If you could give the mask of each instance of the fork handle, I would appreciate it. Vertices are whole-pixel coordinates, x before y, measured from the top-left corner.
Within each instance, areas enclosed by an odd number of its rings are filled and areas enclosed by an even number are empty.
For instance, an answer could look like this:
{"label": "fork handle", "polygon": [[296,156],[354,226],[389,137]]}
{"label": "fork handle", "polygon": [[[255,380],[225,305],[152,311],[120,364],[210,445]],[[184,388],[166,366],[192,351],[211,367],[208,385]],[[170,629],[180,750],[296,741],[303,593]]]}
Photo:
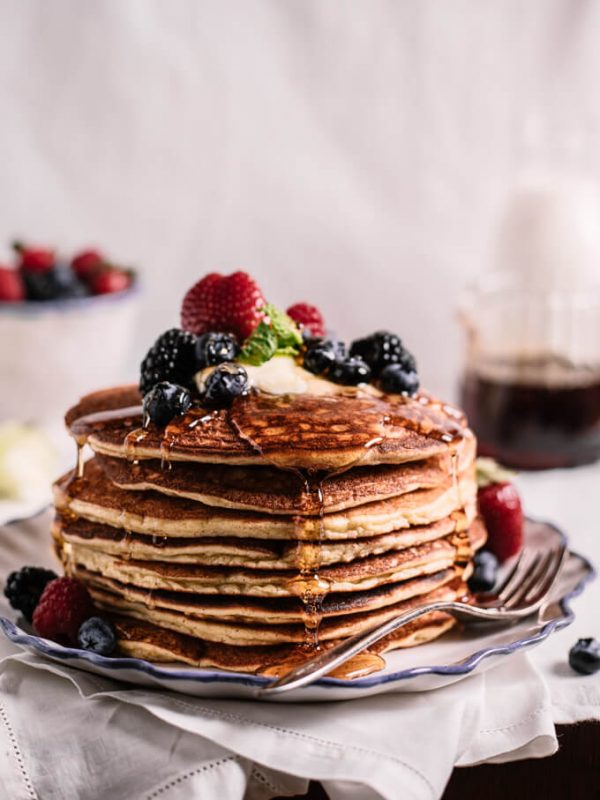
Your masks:
{"label": "fork handle", "polygon": [[319,679],[349,659],[396,630],[426,614],[436,611],[450,611],[457,613],[464,609],[464,605],[459,603],[445,601],[439,601],[406,612],[385,622],[366,633],[362,632],[344,640],[332,648],[326,649],[319,655],[300,665],[259,690],[259,695],[264,696],[280,694],[309,684]]}

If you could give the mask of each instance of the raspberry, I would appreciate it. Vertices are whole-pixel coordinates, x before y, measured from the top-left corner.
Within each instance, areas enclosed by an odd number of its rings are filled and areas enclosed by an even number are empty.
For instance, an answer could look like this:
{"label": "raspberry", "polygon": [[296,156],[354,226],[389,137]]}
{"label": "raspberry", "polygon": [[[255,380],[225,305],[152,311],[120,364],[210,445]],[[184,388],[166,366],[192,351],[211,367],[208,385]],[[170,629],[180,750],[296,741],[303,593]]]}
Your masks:
{"label": "raspberry", "polygon": [[20,611],[27,621],[31,622],[33,613],[46,586],[51,581],[57,578],[56,572],[42,568],[25,566],[21,570],[12,572],[8,577],[4,590],[4,594],[8,599],[12,608]]}
{"label": "raspberry", "polygon": [[116,293],[123,291],[129,287],[131,283],[131,276],[129,272],[123,270],[110,268],[106,268],[94,273],[89,280],[89,286],[92,294],[97,295]]}
{"label": "raspberry", "polygon": [[302,302],[293,305],[288,308],[286,313],[296,322],[309,332],[313,337],[325,337],[325,324],[321,313],[315,306]]}
{"label": "raspberry", "polygon": [[54,252],[46,249],[26,247],[19,243],[15,243],[13,247],[20,257],[20,262],[19,266],[22,271],[26,271],[34,273],[40,273],[45,272],[53,268],[55,261]]}
{"label": "raspberry", "polygon": [[484,521],[488,535],[486,547],[495,555],[501,563],[519,552],[523,545],[523,513],[519,495],[514,485],[507,482],[490,483],[480,488],[478,492],[478,501],[479,511]]}
{"label": "raspberry", "polygon": [[74,257],[71,262],[71,266],[76,275],[82,280],[88,281],[102,266],[105,262],[104,256],[96,250],[90,249],[81,252]]}
{"label": "raspberry", "polygon": [[33,614],[33,624],[39,635],[67,646],[77,644],[78,631],[83,622],[94,614],[95,610],[91,597],[85,585],[76,579],[68,577],[60,577],[47,584],[41,596],[38,604]]}
{"label": "raspberry", "polygon": [[235,334],[242,341],[248,337],[264,316],[262,309],[266,303],[260,289],[256,283],[247,273],[239,271],[227,276],[223,276],[217,273],[210,273],[195,284],[184,297],[181,313],[181,325],[183,329],[198,335],[209,332],[226,332]]}
{"label": "raspberry", "polygon": [[186,387],[190,386],[194,375],[203,365],[198,360],[196,348],[197,339],[195,335],[177,328],[173,328],[162,334],[147,353],[141,365],[140,390],[144,396],[155,386],[164,381]]}
{"label": "raspberry", "polygon": [[21,275],[15,270],[5,267],[0,267],[0,302],[17,302],[25,300],[25,289]]}

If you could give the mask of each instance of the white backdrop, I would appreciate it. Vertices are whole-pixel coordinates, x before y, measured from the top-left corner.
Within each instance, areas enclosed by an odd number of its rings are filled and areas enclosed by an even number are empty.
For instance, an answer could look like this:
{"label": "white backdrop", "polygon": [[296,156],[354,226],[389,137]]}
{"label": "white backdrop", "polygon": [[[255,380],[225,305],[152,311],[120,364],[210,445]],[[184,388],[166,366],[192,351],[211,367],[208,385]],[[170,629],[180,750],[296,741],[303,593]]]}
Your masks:
{"label": "white backdrop", "polygon": [[346,0],[0,0],[0,243],[18,236],[71,247],[96,243],[142,270],[147,295],[133,351],[140,358],[153,335],[176,321],[184,289],[207,270],[245,268],[257,277],[269,299],[282,305],[308,298],[322,307],[331,328],[348,337],[382,327],[394,328],[417,354],[426,383],[437,392],[452,392],[461,351],[455,313],[458,294],[465,282],[486,265],[497,212],[527,156],[528,124],[539,118],[562,148],[576,149],[579,165],[599,176],[600,72],[600,4],[584,0]]}

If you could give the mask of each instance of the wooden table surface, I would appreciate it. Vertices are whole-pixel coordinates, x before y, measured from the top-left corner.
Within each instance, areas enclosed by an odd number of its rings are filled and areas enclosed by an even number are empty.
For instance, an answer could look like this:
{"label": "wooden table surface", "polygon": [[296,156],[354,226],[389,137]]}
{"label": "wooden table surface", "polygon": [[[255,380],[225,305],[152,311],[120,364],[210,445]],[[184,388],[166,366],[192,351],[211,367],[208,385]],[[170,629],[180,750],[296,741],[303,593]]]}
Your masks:
{"label": "wooden table surface", "polygon": [[[531,759],[497,765],[487,765],[455,769],[442,800],[521,800],[538,796],[544,800],[600,800],[600,722],[584,722],[576,725],[558,726],[559,751],[552,757],[541,759]],[[319,784],[312,783],[307,794],[297,797],[296,800],[327,800],[327,795]]]}

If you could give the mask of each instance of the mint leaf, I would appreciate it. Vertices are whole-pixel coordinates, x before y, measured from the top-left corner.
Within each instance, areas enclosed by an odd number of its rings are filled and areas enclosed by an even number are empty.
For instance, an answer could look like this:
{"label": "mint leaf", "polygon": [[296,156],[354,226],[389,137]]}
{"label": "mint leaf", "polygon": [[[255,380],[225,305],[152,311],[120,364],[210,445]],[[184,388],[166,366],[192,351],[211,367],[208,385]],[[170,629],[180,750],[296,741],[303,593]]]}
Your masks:
{"label": "mint leaf", "polygon": [[238,358],[240,362],[255,366],[259,366],[272,358],[277,350],[278,344],[277,336],[273,328],[261,321],[245,342]]}
{"label": "mint leaf", "polygon": [[299,329],[296,323],[287,314],[271,304],[267,304],[263,310],[270,320],[271,327],[277,338],[278,349],[293,348],[297,351],[302,344],[302,337]]}

